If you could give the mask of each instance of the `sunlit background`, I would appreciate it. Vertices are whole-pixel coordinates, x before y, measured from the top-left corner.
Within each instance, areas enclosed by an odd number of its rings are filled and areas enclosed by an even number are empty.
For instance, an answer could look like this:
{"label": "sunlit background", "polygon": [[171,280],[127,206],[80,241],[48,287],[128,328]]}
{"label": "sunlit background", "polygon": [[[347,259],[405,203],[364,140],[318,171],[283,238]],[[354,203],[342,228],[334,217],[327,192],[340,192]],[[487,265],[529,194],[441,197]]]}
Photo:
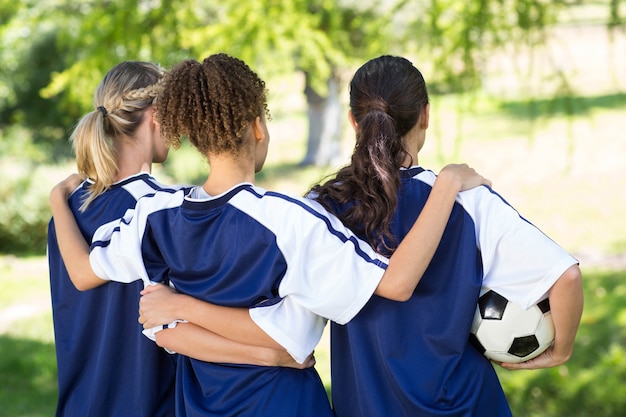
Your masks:
{"label": "sunlit background", "polygon": [[[163,1],[14,1],[0,0],[0,299],[0,416],[52,416],[56,401],[56,375],[45,248],[47,222],[50,216],[47,199],[51,186],[76,169],[67,139],[78,118],[91,109],[94,87],[110,67],[123,60],[151,60],[168,67],[184,58],[200,59],[214,52],[225,52],[243,59],[266,80],[269,92],[271,145],[267,164],[256,180],[264,187],[299,194],[349,160],[354,140],[347,118],[347,86],[353,72],[368,59],[384,54],[405,55],[424,73],[431,96],[431,123],[419,163],[437,172],[449,162],[467,162],[493,181],[494,188],[527,218],[581,260],[585,281],[586,307],[573,360],[558,368],[533,372],[499,372],[515,416],[626,416],[626,219],[626,181],[623,171],[626,148],[626,2],[618,0],[578,1],[498,0],[476,1],[273,0],[204,2],[179,0]],[[153,172],[165,183],[202,183],[209,169],[192,148],[185,145]],[[317,350],[319,372],[330,390],[327,337]]]}

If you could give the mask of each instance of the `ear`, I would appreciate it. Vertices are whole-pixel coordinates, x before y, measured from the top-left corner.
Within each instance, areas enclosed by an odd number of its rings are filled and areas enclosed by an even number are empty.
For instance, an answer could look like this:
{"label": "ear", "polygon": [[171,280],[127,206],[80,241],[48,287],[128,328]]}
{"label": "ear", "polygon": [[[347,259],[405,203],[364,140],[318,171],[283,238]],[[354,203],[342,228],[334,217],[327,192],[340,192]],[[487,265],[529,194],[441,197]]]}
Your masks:
{"label": "ear", "polygon": [[429,124],[429,115],[430,105],[428,102],[424,107],[420,115],[419,121],[420,125],[421,128],[425,130],[428,128]]}
{"label": "ear", "polygon": [[151,123],[155,124],[156,126],[160,126],[160,123],[158,122],[156,113],[155,109],[153,105],[150,105],[146,110],[146,114],[150,117]]}
{"label": "ear", "polygon": [[351,110],[349,110],[348,115],[349,120],[352,127],[356,132],[357,129],[357,123],[353,115]]}
{"label": "ear", "polygon": [[261,118],[257,116],[254,120],[252,124],[254,134],[255,138],[259,143],[265,140],[265,132],[264,125],[263,127],[264,122]]}

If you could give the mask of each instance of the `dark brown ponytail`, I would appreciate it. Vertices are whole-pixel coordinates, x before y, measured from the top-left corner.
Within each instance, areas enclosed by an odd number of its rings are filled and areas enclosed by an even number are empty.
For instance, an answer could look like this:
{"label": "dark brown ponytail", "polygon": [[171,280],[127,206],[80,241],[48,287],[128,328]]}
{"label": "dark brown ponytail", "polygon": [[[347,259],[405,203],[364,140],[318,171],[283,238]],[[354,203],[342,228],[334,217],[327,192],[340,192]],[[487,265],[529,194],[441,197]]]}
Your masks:
{"label": "dark brown ponytail", "polygon": [[[342,221],[355,232],[363,234],[378,252],[389,255],[398,247],[390,231],[390,223],[397,206],[400,183],[399,169],[408,154],[403,145],[403,138],[418,122],[421,111],[428,103],[428,96],[424,80],[420,72],[407,60],[400,57],[382,56],[366,63],[355,74],[350,86],[350,109],[357,124],[355,148],[349,165],[341,169],[334,178],[321,185],[316,185],[312,190],[322,205],[339,216]],[[345,211],[335,212],[335,203],[349,208]]]}

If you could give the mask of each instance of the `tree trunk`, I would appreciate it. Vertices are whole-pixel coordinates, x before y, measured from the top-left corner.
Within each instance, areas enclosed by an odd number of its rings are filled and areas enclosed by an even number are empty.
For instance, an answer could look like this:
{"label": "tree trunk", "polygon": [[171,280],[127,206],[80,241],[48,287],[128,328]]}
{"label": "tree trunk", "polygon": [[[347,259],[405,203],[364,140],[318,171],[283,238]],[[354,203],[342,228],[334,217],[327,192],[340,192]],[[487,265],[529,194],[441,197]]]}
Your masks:
{"label": "tree trunk", "polygon": [[342,108],[339,96],[339,79],[333,75],[328,79],[327,84],[328,88],[325,96],[320,95],[311,87],[310,82],[309,75],[305,73],[305,93],[308,109],[307,111],[309,124],[306,155],[300,164],[302,166],[312,165],[319,166],[325,166],[330,164],[337,160],[340,156],[340,144],[342,125]]}

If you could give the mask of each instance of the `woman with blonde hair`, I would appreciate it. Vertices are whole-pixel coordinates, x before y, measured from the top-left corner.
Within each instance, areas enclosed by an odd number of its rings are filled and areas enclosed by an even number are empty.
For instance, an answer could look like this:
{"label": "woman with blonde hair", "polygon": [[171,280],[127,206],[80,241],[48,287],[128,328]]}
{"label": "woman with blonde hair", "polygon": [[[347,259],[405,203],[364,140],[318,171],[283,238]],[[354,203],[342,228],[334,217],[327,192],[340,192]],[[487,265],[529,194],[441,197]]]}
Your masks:
{"label": "woman with blonde hair", "polygon": [[[156,417],[174,415],[175,356],[170,354],[142,335],[142,328],[136,321],[140,290],[144,289],[141,281],[126,285],[94,278],[84,273],[86,265],[71,261],[79,257],[70,256],[65,264],[61,257],[62,250],[68,246],[59,237],[55,218],[49,224],[48,249],[52,303],[58,370],[58,396],[57,416]],[[111,69],[97,87],[94,96],[94,110],[83,116],[71,136],[81,180],[75,174],[70,181],[72,192],[67,202],[77,222],[68,223],[68,228],[84,238],[69,246],[69,250],[88,250],[87,244],[98,227],[123,216],[128,209],[133,209],[139,198],[159,191],[174,192],[178,189],[161,185],[150,175],[152,163],[165,162],[169,150],[160,134],[160,124],[155,120],[154,103],[164,70],[153,63],[133,61],[120,63]],[[284,350],[256,348],[228,341],[190,324],[180,325],[178,331],[192,334],[206,360],[240,361],[262,365],[284,364],[297,366]]]}
{"label": "woman with blonde hair", "polygon": [[[175,360],[144,337],[130,318],[135,315],[140,286],[112,283],[94,288],[100,283],[85,281],[72,282],[60,254],[53,220],[49,224],[48,253],[59,388],[57,416],[125,416],[131,406],[135,416],[172,416]],[[88,241],[99,226],[123,215],[145,191],[163,188],[150,174],[151,163],[166,161],[168,149],[161,138],[159,126],[153,119],[153,104],[163,72],[159,66],[148,62],[123,62],[110,69],[94,93],[94,109],[82,117],[70,137],[76,156],[78,171],[84,180],[68,199],[83,237]]]}

